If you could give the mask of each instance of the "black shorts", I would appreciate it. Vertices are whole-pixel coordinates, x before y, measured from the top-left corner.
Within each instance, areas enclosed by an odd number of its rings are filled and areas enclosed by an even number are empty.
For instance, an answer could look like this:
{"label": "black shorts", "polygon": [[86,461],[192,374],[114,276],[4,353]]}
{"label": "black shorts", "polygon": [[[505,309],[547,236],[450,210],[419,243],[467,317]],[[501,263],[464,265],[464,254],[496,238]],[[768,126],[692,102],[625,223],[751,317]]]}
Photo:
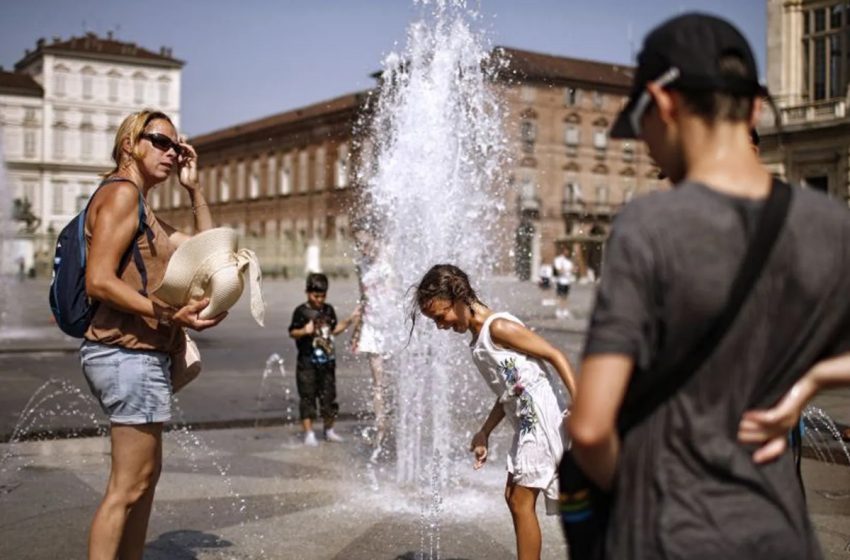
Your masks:
{"label": "black shorts", "polygon": [[557,295],[563,297],[567,297],[570,291],[570,284],[557,284]]}

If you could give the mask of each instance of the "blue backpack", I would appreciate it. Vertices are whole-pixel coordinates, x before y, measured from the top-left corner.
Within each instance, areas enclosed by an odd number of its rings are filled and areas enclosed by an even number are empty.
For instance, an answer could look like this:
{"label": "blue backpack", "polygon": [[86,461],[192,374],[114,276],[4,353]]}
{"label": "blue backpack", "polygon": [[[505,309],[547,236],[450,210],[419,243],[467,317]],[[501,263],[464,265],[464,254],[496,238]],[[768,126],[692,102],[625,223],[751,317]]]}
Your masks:
{"label": "blue backpack", "polygon": [[[86,265],[86,244],[84,227],[88,208],[96,193],[105,185],[117,182],[132,182],[123,178],[115,177],[104,180],[90,198],[85,208],[64,227],[57,239],[53,268],[53,277],[49,293],[50,307],[56,323],[63,332],[75,338],[83,337],[97,308],[98,302],[92,302],[87,296],[85,283]],[[146,270],[137,243],[138,237],[147,229],[143,194],[139,190],[139,225],[136,237],[121,259],[118,270],[119,274],[127,266],[131,253],[141,276],[143,286],[141,293],[146,296],[147,278]]]}

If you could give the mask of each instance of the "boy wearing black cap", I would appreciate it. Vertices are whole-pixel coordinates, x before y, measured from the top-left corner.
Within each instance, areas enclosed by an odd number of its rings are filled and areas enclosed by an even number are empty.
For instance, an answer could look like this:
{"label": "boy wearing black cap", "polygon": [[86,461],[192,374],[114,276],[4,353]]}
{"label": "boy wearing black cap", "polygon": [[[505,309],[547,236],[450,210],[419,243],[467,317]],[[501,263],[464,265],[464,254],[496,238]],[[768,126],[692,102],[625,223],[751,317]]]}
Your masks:
{"label": "boy wearing black cap", "polygon": [[674,18],[652,31],[643,43],[630,100],[612,128],[612,138],[642,138],[659,166],[676,187],[635,200],[619,214],[612,229],[569,426],[575,462],[600,488],[613,492],[605,543],[605,557],[620,559],[688,558],[693,559],[821,558],[791,454],[784,447],[806,401],[823,386],[850,382],[850,221],[847,210],[814,191],[795,189],[772,179],[753,150],[751,135],[764,95],[751,50],[742,35],[728,22],[699,13]]}

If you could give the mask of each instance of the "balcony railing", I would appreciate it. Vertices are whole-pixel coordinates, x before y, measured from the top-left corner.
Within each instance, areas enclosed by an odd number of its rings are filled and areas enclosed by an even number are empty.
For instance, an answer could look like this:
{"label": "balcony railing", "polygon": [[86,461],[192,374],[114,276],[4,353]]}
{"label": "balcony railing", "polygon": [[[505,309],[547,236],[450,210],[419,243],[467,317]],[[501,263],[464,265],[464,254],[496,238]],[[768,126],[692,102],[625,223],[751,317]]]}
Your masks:
{"label": "balcony railing", "polygon": [[[801,124],[812,122],[819,122],[843,118],[846,116],[846,99],[834,99],[836,100],[821,101],[794,106],[780,107],[781,124],[785,125]],[[769,111],[765,111],[762,118],[762,124],[768,126],[773,126],[773,117]]]}
{"label": "balcony railing", "polygon": [[568,200],[563,200],[562,205],[562,215],[567,216],[592,216],[603,217],[615,215],[621,208],[622,204],[596,202],[588,202]]}

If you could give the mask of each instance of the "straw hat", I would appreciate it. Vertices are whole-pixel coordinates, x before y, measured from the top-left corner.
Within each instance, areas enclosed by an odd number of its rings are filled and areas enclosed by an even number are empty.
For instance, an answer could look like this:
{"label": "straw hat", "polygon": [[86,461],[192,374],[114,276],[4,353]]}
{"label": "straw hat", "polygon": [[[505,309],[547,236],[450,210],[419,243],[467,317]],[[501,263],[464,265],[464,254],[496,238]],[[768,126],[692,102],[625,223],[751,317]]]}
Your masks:
{"label": "straw hat", "polygon": [[263,325],[264,309],[261,288],[261,274],[256,255],[248,249],[237,250],[238,235],[234,229],[221,227],[200,232],[180,245],[170,258],[161,286],[153,293],[162,301],[176,307],[182,307],[190,301],[208,297],[210,301],[208,306],[200,312],[199,318],[205,319],[214,317],[228,310],[239,300],[244,288],[246,271],[251,288],[251,312],[258,324]]}

